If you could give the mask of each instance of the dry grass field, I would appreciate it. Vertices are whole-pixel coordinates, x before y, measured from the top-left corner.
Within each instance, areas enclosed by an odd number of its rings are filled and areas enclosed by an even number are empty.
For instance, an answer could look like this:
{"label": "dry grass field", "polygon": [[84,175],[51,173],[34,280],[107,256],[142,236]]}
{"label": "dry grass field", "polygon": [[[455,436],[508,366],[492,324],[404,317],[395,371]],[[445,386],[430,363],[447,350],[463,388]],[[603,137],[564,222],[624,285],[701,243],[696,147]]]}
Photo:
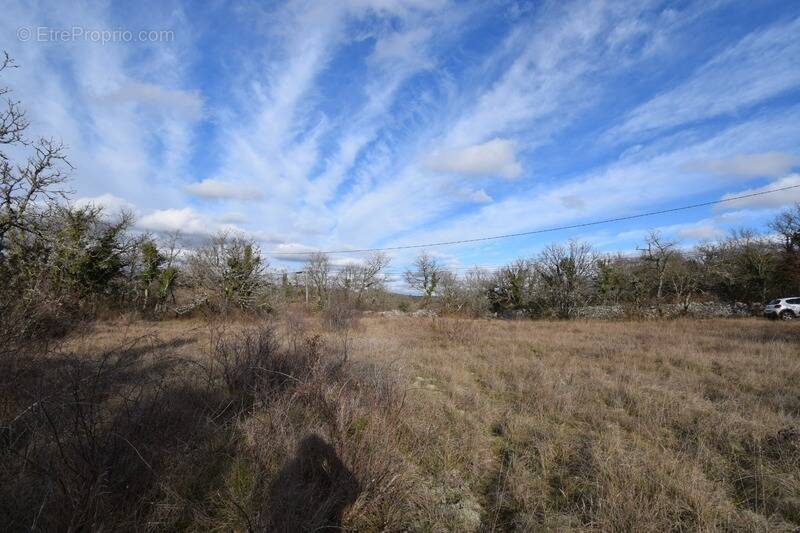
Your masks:
{"label": "dry grass field", "polygon": [[18,361],[3,371],[0,411],[4,434],[0,518],[10,529],[311,530],[333,527],[362,531],[796,531],[800,524],[800,324],[751,319],[647,321],[495,321],[442,318],[364,317],[346,333],[323,327],[317,317],[292,314],[269,327],[256,323],[209,324],[201,321],[100,322],[57,347],[45,362]]}
{"label": "dry grass field", "polygon": [[664,530],[794,530],[800,521],[800,327],[757,320],[638,322],[502,322],[438,320],[433,322],[377,321],[368,324],[359,353],[362,358],[376,354],[399,361],[408,384],[417,385],[408,419],[413,434],[424,441],[413,452],[424,484],[453,510],[445,529],[534,530],[582,529],[603,531]]}

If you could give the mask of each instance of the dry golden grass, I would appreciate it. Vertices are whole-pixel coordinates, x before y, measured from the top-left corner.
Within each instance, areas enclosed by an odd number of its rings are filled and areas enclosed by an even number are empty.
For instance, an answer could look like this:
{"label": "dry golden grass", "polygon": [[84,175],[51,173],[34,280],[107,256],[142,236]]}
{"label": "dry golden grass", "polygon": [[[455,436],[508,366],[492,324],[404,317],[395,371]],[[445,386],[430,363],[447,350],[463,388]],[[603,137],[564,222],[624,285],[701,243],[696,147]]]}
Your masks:
{"label": "dry golden grass", "polygon": [[505,322],[472,320],[403,318],[367,320],[354,350],[356,358],[392,361],[410,388],[406,422],[420,490],[427,490],[440,503],[424,529],[655,531],[670,530],[795,530],[800,522],[800,324],[773,323],[761,320],[685,320],[650,322]]}
{"label": "dry golden grass", "polygon": [[[166,373],[157,390],[189,406],[160,416],[162,447],[123,427],[155,480],[117,528],[138,524],[138,529],[296,530],[334,524],[351,530],[492,531],[794,531],[800,524],[800,324],[749,320],[510,322],[445,318],[364,318],[348,333],[323,327],[320,318],[296,313],[277,324],[279,348],[241,350],[243,334],[257,323],[208,324],[202,321],[96,323],[90,332],[71,338],[61,350],[97,354],[135,340],[149,352],[148,373]],[[258,379],[229,379],[227,370],[259,369]],[[193,419],[187,429],[178,424],[174,443],[166,425],[176,417]],[[5,398],[4,421],[24,402]],[[31,498],[45,498],[43,517],[49,511],[46,494],[32,490]],[[222,351],[219,342],[239,338]],[[132,454],[133,474],[142,470]]]}

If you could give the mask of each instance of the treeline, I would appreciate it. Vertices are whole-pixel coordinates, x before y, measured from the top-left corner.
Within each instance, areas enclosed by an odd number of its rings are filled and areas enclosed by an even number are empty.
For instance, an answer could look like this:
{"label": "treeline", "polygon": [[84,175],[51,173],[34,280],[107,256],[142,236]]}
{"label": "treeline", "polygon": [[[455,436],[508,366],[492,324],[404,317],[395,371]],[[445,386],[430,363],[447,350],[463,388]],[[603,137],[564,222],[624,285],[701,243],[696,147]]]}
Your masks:
{"label": "treeline", "polygon": [[755,308],[773,298],[800,295],[800,203],[778,215],[770,224],[766,235],[747,229],[734,231],[726,238],[687,249],[655,232],[650,233],[634,256],[597,253],[588,243],[575,241],[547,246],[537,257],[517,260],[495,271],[474,268],[460,277],[444,268],[434,256],[424,253],[417,258],[413,269],[405,273],[407,283],[422,293],[424,305],[437,305],[446,311],[483,315],[493,313],[570,318],[581,308],[594,305],[620,307],[633,314],[645,307],[669,305],[688,311],[694,301],[713,301],[733,304],[739,302]]}

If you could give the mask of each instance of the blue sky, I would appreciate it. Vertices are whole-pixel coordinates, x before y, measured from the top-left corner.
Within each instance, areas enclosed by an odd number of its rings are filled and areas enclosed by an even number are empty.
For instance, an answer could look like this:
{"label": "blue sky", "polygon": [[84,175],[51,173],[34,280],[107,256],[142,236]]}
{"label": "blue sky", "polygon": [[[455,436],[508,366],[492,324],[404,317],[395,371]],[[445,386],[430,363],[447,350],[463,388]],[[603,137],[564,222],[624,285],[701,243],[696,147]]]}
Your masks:
{"label": "blue sky", "polygon": [[[177,230],[199,237],[227,228],[258,239],[274,265],[291,266],[300,257],[280,253],[399,245],[480,237],[619,216],[800,183],[800,3],[783,1],[623,2],[478,2],[358,0],[277,3],[161,2],[111,3],[5,2],[0,27],[1,43],[21,66],[2,78],[25,104],[36,133],[63,139],[72,158],[76,201],[134,210],[140,230],[159,232]],[[653,227],[686,245],[721,236],[735,226],[761,227],[783,207],[800,199],[795,190],[719,206],[594,228],[431,250],[450,266],[498,265],[515,257],[535,255],[547,243],[581,237],[604,251],[632,250]],[[130,31],[133,39],[102,43],[86,35],[97,30]],[[392,270],[401,270],[416,252],[394,252]],[[70,37],[42,37],[42,28],[70,31]],[[169,32],[166,37],[136,38],[141,30]]]}

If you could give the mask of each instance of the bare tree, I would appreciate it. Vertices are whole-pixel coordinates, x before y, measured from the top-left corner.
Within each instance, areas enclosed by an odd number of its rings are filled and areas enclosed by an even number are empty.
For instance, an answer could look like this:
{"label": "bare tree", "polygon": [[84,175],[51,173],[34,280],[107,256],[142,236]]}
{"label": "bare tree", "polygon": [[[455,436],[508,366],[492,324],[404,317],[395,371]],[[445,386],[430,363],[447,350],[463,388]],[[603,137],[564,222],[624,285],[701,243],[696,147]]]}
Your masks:
{"label": "bare tree", "polygon": [[675,296],[679,299],[684,313],[688,312],[692,301],[692,297],[701,292],[702,272],[702,264],[696,260],[689,257],[684,257],[679,255],[676,259],[674,265],[668,270],[667,279]]}
{"label": "bare tree", "polygon": [[649,265],[649,269],[653,279],[657,300],[661,301],[663,297],[668,268],[670,267],[677,253],[675,249],[676,243],[664,240],[659,231],[651,231],[646,239],[644,248],[640,248],[641,258],[645,265]]}
{"label": "bare tree", "polygon": [[389,266],[390,260],[387,254],[380,252],[375,252],[367,256],[361,268],[361,274],[357,288],[357,301],[360,305],[367,292],[374,289],[383,288],[386,278],[383,272]]}
{"label": "bare tree", "polygon": [[800,203],[796,203],[793,208],[785,210],[781,213],[770,223],[769,227],[777,233],[781,238],[784,249],[788,252],[800,251]]}
{"label": "bare tree", "polygon": [[536,269],[541,277],[550,304],[559,317],[566,318],[571,316],[575,307],[587,299],[591,288],[591,281],[595,267],[595,254],[589,244],[572,240],[566,246],[556,245],[551,245],[544,249],[540,255],[536,264]]}
{"label": "bare tree", "polygon": [[[5,259],[9,238],[24,238],[31,233],[41,236],[42,226],[42,217],[37,215],[58,200],[64,198],[66,190],[61,187],[68,177],[68,170],[72,168],[66,157],[63,144],[43,138],[33,142],[26,139],[24,134],[29,124],[20,103],[7,96],[10,92],[9,88],[0,86],[0,96],[5,96],[5,107],[0,112],[0,265]],[[30,147],[31,152],[26,161],[22,162],[12,160],[2,146]],[[17,66],[5,52],[3,58],[0,62],[0,72]]]}
{"label": "bare tree", "polygon": [[466,305],[474,316],[481,316],[486,314],[490,308],[490,301],[489,296],[491,285],[491,274],[488,270],[477,267],[474,267],[467,271],[464,276],[462,281],[464,294],[466,301]]}
{"label": "bare tree", "polygon": [[327,299],[328,293],[330,286],[330,275],[331,267],[329,257],[326,253],[314,252],[310,257],[304,269],[306,276],[306,281],[315,292],[319,304],[323,305]]}
{"label": "bare tree", "polygon": [[337,274],[335,280],[337,288],[346,292],[354,294],[356,306],[361,306],[365,296],[369,291],[382,288],[385,282],[385,277],[382,271],[389,265],[390,259],[386,254],[379,252],[368,255],[362,264],[351,263],[344,266]]}
{"label": "bare tree", "polygon": [[[24,131],[28,128],[29,124],[19,101],[15,101],[7,96],[10,92],[10,88],[0,86],[0,97],[5,97],[6,102],[6,106],[0,113],[0,144],[12,144],[24,142]],[[7,52],[3,52],[3,58],[0,62],[0,72],[12,68],[17,68],[15,61],[11,58]]]}
{"label": "bare tree", "polygon": [[765,302],[781,283],[781,270],[783,266],[782,249],[772,240],[747,229],[739,229],[731,232],[730,236],[717,243],[706,243],[697,248],[698,259],[705,273],[704,284],[707,290],[728,301]]}
{"label": "bare tree", "polygon": [[465,285],[461,279],[454,273],[446,270],[441,272],[436,292],[440,297],[441,302],[445,311],[459,313],[466,304],[466,296]]}
{"label": "bare tree", "polygon": [[737,261],[738,278],[746,284],[744,293],[750,296],[749,300],[756,299],[761,302],[766,303],[769,291],[775,280],[778,273],[778,257],[774,248],[768,240],[749,230],[740,230],[732,234],[732,238],[737,246],[738,251],[736,255]]}
{"label": "bare tree", "polygon": [[779,272],[780,284],[785,292],[793,294],[800,291],[800,203],[796,203],[793,208],[783,211],[769,226],[781,237],[783,249],[780,255]]}
{"label": "bare tree", "polygon": [[443,269],[437,260],[426,252],[422,252],[416,259],[413,265],[413,269],[405,271],[404,276],[405,280],[410,287],[414,289],[422,292],[424,297],[423,304],[428,305],[439,287]]}

